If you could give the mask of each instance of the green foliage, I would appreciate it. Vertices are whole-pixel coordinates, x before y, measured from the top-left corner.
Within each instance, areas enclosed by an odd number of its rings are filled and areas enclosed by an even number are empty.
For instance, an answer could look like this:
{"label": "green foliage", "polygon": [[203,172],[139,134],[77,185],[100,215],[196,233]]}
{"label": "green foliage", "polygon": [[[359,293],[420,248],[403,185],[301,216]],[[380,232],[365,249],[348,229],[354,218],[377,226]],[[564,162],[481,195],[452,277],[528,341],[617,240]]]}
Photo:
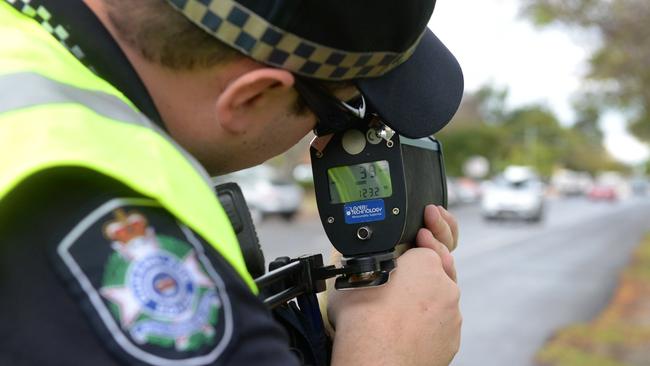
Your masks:
{"label": "green foliage", "polygon": [[576,170],[587,171],[594,174],[600,170],[609,170],[609,163],[610,159],[602,147],[601,143],[593,143],[589,138],[574,127],[566,133],[567,143],[566,151],[561,160],[563,164],[567,169]]}
{"label": "green foliage", "polygon": [[567,366],[629,366],[624,363],[618,362],[609,357],[591,353],[568,346],[554,345],[546,348],[539,354],[537,360],[540,365]]}
{"label": "green foliage", "polygon": [[572,127],[568,128],[561,125],[554,113],[542,106],[536,105],[525,106],[514,110],[508,110],[504,107],[507,91],[490,86],[485,86],[475,93],[465,97],[461,109],[450,126],[437,135],[443,145],[447,171],[450,176],[461,176],[464,162],[471,156],[482,155],[491,162],[491,173],[498,173],[511,164],[534,166],[542,176],[549,177],[555,168],[561,167],[594,173],[603,170],[620,170],[602,147],[602,133],[598,126],[599,112],[593,108],[592,99],[582,101],[576,104],[578,120]]}
{"label": "green foliage", "polygon": [[646,141],[650,141],[650,115],[644,115],[643,117],[638,119],[634,121],[630,124],[630,128],[631,132],[641,139]]}
{"label": "green foliage", "polygon": [[518,109],[509,114],[503,124],[508,131],[508,145],[513,147],[509,157],[516,165],[528,165],[536,167],[539,173],[545,176],[551,176],[554,167],[561,159],[566,149],[565,129],[561,127],[556,117],[549,111],[542,107],[536,106],[531,106]]}
{"label": "green foliage", "polygon": [[601,144],[603,139],[603,133],[599,127],[598,123],[602,114],[601,107],[603,101],[596,95],[589,93],[584,94],[573,102],[573,108],[576,115],[576,119],[573,125],[574,130],[585,137],[585,141],[591,144]]}
{"label": "green foliage", "polygon": [[525,14],[535,23],[541,26],[551,24],[555,22],[585,30],[594,31],[599,35],[601,40],[593,51],[590,60],[591,69],[587,77],[596,82],[600,86],[596,92],[611,107],[620,108],[630,115],[630,131],[641,139],[650,142],[650,70],[648,63],[650,56],[650,2],[646,0],[522,0]]}
{"label": "green foliage", "polygon": [[492,126],[480,123],[476,126],[472,126],[451,130],[443,130],[437,137],[441,141],[445,158],[445,167],[449,176],[461,176],[463,163],[471,156],[480,155],[485,157],[492,162],[498,162],[504,160],[507,155],[507,150],[503,142],[506,137],[505,130],[497,126]]}

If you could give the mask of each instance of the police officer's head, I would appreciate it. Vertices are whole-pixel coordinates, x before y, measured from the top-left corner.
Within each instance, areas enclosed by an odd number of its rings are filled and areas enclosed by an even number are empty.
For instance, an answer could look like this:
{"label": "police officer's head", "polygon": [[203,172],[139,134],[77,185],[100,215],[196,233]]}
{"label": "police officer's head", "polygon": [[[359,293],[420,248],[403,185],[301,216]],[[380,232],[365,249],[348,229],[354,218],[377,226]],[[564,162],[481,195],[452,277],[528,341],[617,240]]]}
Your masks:
{"label": "police officer's head", "polygon": [[[317,119],[325,123],[318,128],[324,132],[331,131],[329,120],[355,109],[343,107],[338,103],[362,94],[369,111],[380,114],[394,129],[409,137],[422,137],[436,132],[449,121],[457,109],[463,90],[462,73],[454,57],[426,27],[434,7],[435,0],[174,0],[86,0],[115,34],[151,93],[171,134],[211,169],[219,171],[232,170],[255,164],[286,150],[314,127]],[[347,104],[354,108],[357,101]]]}

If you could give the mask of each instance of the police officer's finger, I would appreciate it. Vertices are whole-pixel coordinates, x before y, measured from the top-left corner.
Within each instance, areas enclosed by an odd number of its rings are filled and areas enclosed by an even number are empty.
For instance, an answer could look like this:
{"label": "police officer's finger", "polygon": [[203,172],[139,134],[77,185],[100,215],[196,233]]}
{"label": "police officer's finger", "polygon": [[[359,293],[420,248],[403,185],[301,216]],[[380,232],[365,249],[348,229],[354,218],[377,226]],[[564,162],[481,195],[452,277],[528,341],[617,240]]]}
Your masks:
{"label": "police officer's finger", "polygon": [[438,206],[440,214],[449,226],[452,233],[453,239],[453,246],[449,248],[451,252],[456,248],[458,244],[459,234],[459,227],[456,218],[443,207],[442,206]]}
{"label": "police officer's finger", "polygon": [[455,283],[457,278],[453,256],[450,253],[448,247],[436,239],[432,233],[427,229],[422,228],[418,232],[416,239],[416,246],[423,248],[428,248],[433,250],[437,253],[441,260],[444,271]]}
{"label": "police officer's finger", "polygon": [[336,265],[339,266],[342,258],[342,254],[335,249],[332,249],[330,253],[330,264]]}
{"label": "police officer's finger", "polygon": [[424,219],[425,228],[431,231],[434,237],[445,245],[451,250],[455,247],[454,237],[450,227],[446,220],[443,217],[439,208],[434,205],[429,205],[425,206]]}

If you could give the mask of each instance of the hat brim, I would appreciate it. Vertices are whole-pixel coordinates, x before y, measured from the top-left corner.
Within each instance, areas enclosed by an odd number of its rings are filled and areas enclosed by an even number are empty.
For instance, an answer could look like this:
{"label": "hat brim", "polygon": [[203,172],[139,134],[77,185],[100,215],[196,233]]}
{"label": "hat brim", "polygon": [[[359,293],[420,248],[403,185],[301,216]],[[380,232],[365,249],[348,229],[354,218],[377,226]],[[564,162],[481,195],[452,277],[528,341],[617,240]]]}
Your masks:
{"label": "hat brim", "polygon": [[442,42],[427,28],[412,56],[405,62],[381,77],[356,80],[356,84],[364,96],[371,110],[377,113],[387,125],[402,135],[412,138],[420,138],[432,135],[447,125],[458,109],[463,95],[464,81],[461,68],[457,60]]}

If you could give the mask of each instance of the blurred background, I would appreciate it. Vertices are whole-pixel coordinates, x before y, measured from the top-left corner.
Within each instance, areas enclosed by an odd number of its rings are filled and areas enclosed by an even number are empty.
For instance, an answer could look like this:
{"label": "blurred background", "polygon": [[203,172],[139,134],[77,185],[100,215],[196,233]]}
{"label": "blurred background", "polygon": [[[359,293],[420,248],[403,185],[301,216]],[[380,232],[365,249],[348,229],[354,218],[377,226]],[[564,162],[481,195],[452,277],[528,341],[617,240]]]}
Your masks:
{"label": "blurred background", "polygon": [[[461,348],[453,366],[567,365],[650,365],[650,236],[650,84],[650,2],[646,0],[440,0],[429,26],[458,58],[465,72],[466,93],[460,110],[451,124],[435,136],[443,143],[448,179],[449,205],[462,227],[456,256],[464,321]],[[327,257],[331,247],[320,224],[315,203],[307,139],[287,153],[260,166],[225,178],[240,183],[251,209],[267,262],[279,256],[324,253]]]}

